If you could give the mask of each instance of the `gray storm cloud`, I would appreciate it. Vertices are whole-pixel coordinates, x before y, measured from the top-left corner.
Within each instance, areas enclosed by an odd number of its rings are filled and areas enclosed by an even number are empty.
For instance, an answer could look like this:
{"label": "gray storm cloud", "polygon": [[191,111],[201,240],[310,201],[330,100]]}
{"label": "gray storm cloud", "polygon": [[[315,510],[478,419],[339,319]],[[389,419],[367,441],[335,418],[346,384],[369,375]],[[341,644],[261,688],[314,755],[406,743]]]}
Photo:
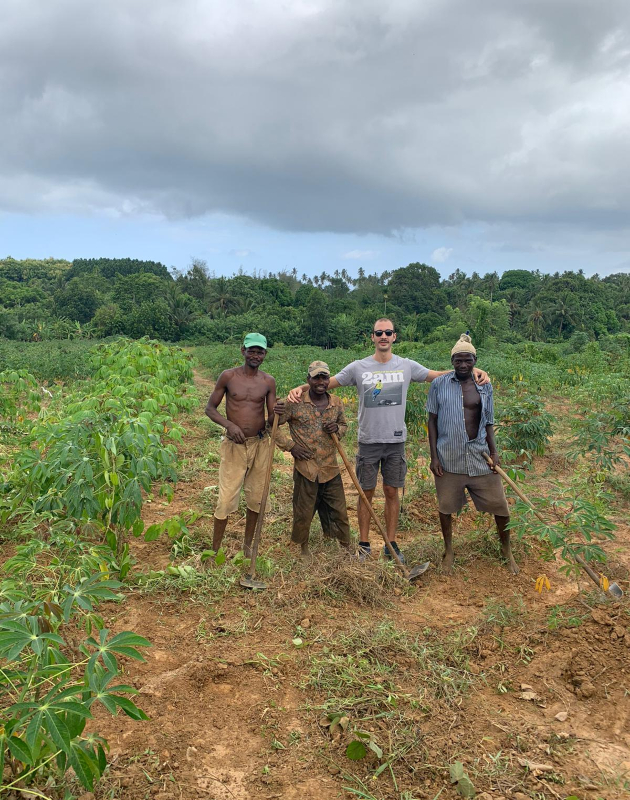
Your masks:
{"label": "gray storm cloud", "polygon": [[0,11],[0,105],[3,132],[0,144],[0,208],[11,211],[134,214],[154,213],[177,219],[216,211],[240,215],[283,230],[389,233],[399,229],[467,222],[553,224],[597,229],[626,226],[630,207],[630,156],[627,144],[630,118],[630,14],[626,0],[548,0],[544,2],[445,0],[384,3],[307,0],[282,4],[268,1],[130,0],[92,5],[80,0],[5,0]]}

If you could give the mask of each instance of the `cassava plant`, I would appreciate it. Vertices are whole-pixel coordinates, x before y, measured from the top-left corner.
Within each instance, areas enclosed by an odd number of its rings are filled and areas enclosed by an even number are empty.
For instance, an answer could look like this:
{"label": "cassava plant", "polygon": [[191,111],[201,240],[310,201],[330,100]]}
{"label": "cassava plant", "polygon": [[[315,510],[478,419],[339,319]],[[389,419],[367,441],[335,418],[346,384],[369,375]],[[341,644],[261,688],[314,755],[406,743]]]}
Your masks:
{"label": "cassava plant", "polygon": [[114,715],[120,710],[133,719],[147,719],[146,715],[128,697],[137,693],[133,687],[115,682],[119,673],[118,655],[144,661],[138,648],[149,646],[150,642],[129,630],[112,636],[100,621],[97,637],[88,636],[77,646],[64,637],[64,629],[70,630],[76,617],[87,609],[92,611],[101,600],[113,600],[121,584],[97,574],[85,577],[73,586],[66,584],[48,600],[28,599],[28,583],[10,588],[3,585],[3,601],[0,605],[0,696],[2,707],[0,719],[0,793],[13,788],[25,788],[28,793],[38,795],[29,786],[45,782],[53,776],[61,779],[71,767],[79,783],[91,790],[107,765],[105,741],[94,732],[86,732],[86,724],[92,717],[92,706],[98,702]]}
{"label": "cassava plant", "polygon": [[543,401],[538,397],[527,393],[521,386],[514,391],[502,395],[500,405],[497,403],[496,418],[497,439],[507,462],[515,462],[523,466],[529,466],[534,455],[543,455],[553,432],[551,422],[553,418],[545,409]]}
{"label": "cassava plant", "polygon": [[0,372],[0,424],[23,422],[27,414],[38,412],[40,408],[41,396],[38,383],[34,376],[24,369],[8,370]]}
{"label": "cassava plant", "polygon": [[578,576],[581,569],[576,562],[576,556],[581,556],[586,562],[605,563],[606,555],[599,542],[614,539],[615,525],[602,514],[595,504],[567,493],[559,493],[558,499],[552,502],[538,501],[534,509],[526,503],[518,501],[509,526],[520,537],[527,535],[536,537],[543,545],[542,558],[549,561],[555,560],[558,556],[565,562],[560,570],[568,575]]}
{"label": "cassava plant", "polygon": [[607,409],[590,412],[583,418],[576,418],[573,423],[574,436],[570,454],[574,458],[580,456],[588,458],[595,467],[593,476],[596,480],[602,479],[626,458],[630,456],[630,396],[611,404]]}
{"label": "cassava plant", "polygon": [[14,471],[9,477],[2,518],[46,515],[50,518],[100,526],[103,537],[122,559],[127,557],[125,538],[129,532],[140,535],[144,527],[141,518],[143,493],[150,490],[154,482],[161,481],[161,493],[172,496],[172,484],[177,480],[175,446],[163,439],[181,441],[183,429],[175,423],[174,416],[193,402],[186,392],[191,373],[190,359],[178,349],[146,340],[135,342],[121,341],[96,347],[94,354],[95,380],[77,383],[66,395],[57,396],[45,415],[32,428],[27,440],[14,457]]}

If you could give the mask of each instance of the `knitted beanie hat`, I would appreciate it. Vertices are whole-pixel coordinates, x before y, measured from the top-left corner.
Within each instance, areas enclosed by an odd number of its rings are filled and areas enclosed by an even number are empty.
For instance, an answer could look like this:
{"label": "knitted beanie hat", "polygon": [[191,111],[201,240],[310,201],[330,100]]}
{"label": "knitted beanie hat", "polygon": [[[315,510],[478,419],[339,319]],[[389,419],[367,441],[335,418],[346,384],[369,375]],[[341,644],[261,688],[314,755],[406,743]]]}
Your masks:
{"label": "knitted beanie hat", "polygon": [[476,356],[476,350],[472,343],[471,338],[467,333],[461,335],[459,339],[451,351],[451,356],[452,356],[458,353],[470,353]]}

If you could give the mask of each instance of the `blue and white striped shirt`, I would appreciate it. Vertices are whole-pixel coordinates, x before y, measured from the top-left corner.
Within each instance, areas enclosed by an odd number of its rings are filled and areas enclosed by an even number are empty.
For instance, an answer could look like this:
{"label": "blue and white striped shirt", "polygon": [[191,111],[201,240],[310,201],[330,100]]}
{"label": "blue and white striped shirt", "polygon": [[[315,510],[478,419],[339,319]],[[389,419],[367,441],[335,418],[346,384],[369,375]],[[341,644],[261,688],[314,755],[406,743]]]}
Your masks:
{"label": "blue and white striped shirt", "polygon": [[482,454],[489,453],[486,434],[486,426],[494,423],[493,389],[490,383],[482,386],[474,384],[481,398],[481,416],[478,434],[475,439],[469,439],[465,424],[463,394],[460,382],[453,371],[437,377],[430,385],[426,407],[427,411],[437,415],[437,428],[438,432],[437,449],[439,459],[445,471],[473,476],[484,475],[491,471]]}

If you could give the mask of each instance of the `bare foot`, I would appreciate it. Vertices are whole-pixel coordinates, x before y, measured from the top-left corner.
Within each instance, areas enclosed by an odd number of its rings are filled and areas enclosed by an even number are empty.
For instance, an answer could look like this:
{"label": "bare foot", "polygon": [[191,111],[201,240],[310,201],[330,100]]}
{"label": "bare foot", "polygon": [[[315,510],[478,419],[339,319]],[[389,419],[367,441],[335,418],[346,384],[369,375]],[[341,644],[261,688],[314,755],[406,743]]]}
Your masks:
{"label": "bare foot", "polygon": [[448,551],[444,553],[442,561],[442,571],[447,574],[451,574],[453,570],[454,560],[454,551]]}
{"label": "bare foot", "polygon": [[508,570],[515,575],[519,574],[520,570],[513,557],[510,546],[506,549],[502,548],[502,555],[507,563]]}
{"label": "bare foot", "polygon": [[300,555],[303,560],[308,560],[311,558],[311,554],[307,544],[302,544],[301,547]]}

